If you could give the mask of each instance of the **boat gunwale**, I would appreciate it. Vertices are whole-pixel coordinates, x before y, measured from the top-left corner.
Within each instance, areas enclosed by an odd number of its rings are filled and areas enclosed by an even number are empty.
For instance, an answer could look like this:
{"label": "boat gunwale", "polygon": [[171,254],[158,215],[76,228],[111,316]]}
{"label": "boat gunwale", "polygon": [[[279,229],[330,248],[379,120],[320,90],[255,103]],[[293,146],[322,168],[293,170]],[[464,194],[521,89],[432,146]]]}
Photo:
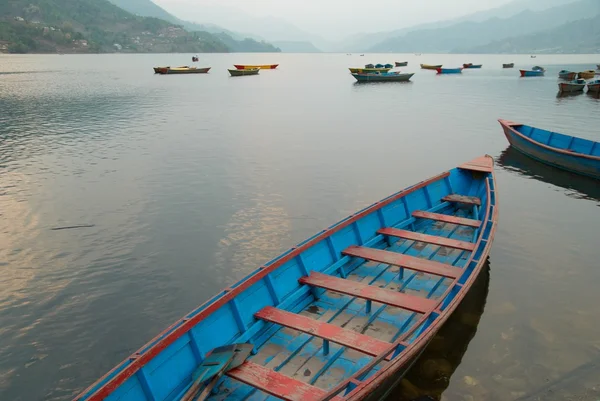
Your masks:
{"label": "boat gunwale", "polygon": [[[508,129],[519,137],[533,144],[541,147],[545,149],[567,155],[578,157],[582,157],[588,159],[600,161],[600,156],[588,155],[578,152],[565,150],[558,148],[546,145],[532,139],[522,134],[513,128],[513,126],[522,125],[526,125],[502,119],[498,119],[501,126]],[[573,138],[578,138],[578,137],[567,135]],[[592,142],[598,143],[598,142],[590,140]],[[584,138],[579,138],[580,139],[586,139]]]}
{"label": "boat gunwale", "polygon": [[[417,183],[378,201],[357,212],[346,217],[333,225],[285,251],[274,259],[261,266],[237,282],[225,288],[205,302],[188,313],[147,342],[134,353],[121,362],[84,390],[72,400],[100,401],[107,397],[119,386],[136,373],[152,359],[203,320],[236,297],[242,292],[290,260],[298,256],[303,252],[338,231],[371,213],[409,194],[425,187],[432,183],[450,176],[449,170]],[[114,376],[100,386],[100,384],[114,373]],[[425,319],[421,318],[416,326],[422,323]],[[387,356],[388,352],[383,357]]]}
{"label": "boat gunwale", "polygon": [[[490,184],[486,177],[487,207],[483,222],[485,223],[480,229],[480,234],[474,250],[465,264],[465,269],[472,263],[482,241],[487,223],[491,221],[492,227],[476,266],[467,280],[462,286],[457,294],[444,310],[440,311],[440,306],[461,278],[460,276],[453,280],[441,297],[437,306],[432,310],[424,315],[405,333],[392,343],[389,348],[358,371],[351,377],[332,389],[322,401],[331,400],[351,383],[357,384],[355,388],[345,396],[347,401],[358,401],[363,399],[386,379],[393,375],[412,358],[418,355],[452,314],[465,297],[475,280],[479,275],[489,255],[497,227],[498,217],[498,197],[495,195],[494,214],[490,217],[490,210],[492,206]],[[419,328],[433,313],[439,313],[434,322],[428,327],[411,343],[402,351],[402,355],[392,359],[389,364],[383,367],[375,374],[364,381],[356,382],[355,378],[367,373],[376,365],[381,362]],[[492,167],[491,176],[496,189],[495,171]],[[486,156],[493,160],[492,156]]]}

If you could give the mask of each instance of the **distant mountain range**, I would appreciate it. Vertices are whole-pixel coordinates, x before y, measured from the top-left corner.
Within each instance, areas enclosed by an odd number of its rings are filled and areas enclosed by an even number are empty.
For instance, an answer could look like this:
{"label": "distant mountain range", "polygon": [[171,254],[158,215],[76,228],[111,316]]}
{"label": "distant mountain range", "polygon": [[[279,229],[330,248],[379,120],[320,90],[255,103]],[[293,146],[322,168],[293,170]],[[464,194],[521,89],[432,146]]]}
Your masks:
{"label": "distant mountain range", "polygon": [[443,28],[413,30],[399,37],[388,39],[370,48],[368,52],[417,52],[444,53],[481,46],[491,42],[515,36],[523,35],[554,28],[565,23],[585,18],[597,14],[600,10],[600,0],[578,0],[578,1],[539,11],[526,10],[507,18],[494,17],[480,22],[466,21],[457,23]]}
{"label": "distant mountain range", "polygon": [[534,11],[540,11],[575,2],[576,0],[514,0],[514,1],[492,9],[477,12],[460,17],[452,19],[421,24],[391,31],[387,31],[371,33],[359,33],[351,36],[340,42],[333,45],[335,51],[346,52],[364,52],[377,47],[381,43],[391,39],[400,37],[410,32],[426,30],[441,29],[464,22],[481,22],[495,18],[508,18],[527,10]]}
{"label": "distant mountain range", "polygon": [[279,51],[278,48],[253,35],[247,35],[229,30],[214,24],[201,24],[180,19],[164,9],[150,0],[107,0],[112,3],[133,14],[145,17],[155,17],[182,26],[189,31],[202,31],[214,34],[224,42],[229,47],[231,51],[240,52],[272,52]]}
{"label": "distant mountain range", "polygon": [[319,53],[322,51],[314,46],[311,42],[305,41],[274,41],[273,44],[279,48],[282,52],[295,53]]}
{"label": "distant mountain range", "polygon": [[563,53],[600,53],[600,13],[594,17],[575,21],[567,23],[555,28],[529,34],[507,38],[502,40],[494,41],[485,45],[463,49],[456,49],[460,53],[504,53],[508,54]]}

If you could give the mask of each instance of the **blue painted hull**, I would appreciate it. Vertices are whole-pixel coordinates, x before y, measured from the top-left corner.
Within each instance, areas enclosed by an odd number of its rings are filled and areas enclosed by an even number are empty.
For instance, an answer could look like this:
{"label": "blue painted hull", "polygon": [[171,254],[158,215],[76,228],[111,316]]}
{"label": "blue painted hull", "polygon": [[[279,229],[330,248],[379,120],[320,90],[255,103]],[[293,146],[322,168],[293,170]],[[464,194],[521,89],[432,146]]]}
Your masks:
{"label": "blue painted hull", "polygon": [[522,78],[523,77],[535,77],[544,76],[544,71],[525,70],[520,70]]}
{"label": "blue painted hull", "polygon": [[508,141],[517,150],[541,162],[575,173],[595,178],[600,180],[600,143],[535,128],[503,120],[499,120]]}
{"label": "blue painted hull", "polygon": [[182,318],[82,393],[76,400],[97,401],[177,401],[191,386],[193,373],[214,347],[237,343],[252,343],[256,352],[244,364],[227,372],[217,385],[209,400],[283,399],[293,401],[316,401],[324,399],[356,401],[379,399],[402,377],[463,299],[485,264],[495,234],[498,216],[497,196],[492,157],[485,156],[407,188],[350,216],[280,255]]}
{"label": "blue painted hull", "polygon": [[447,68],[440,68],[438,69],[437,70],[438,74],[458,74],[462,73],[462,68],[457,68],[453,69]]}
{"label": "blue painted hull", "polygon": [[409,81],[414,74],[412,73],[405,73],[401,74],[395,73],[381,73],[377,74],[367,73],[365,74],[355,73],[351,75],[359,82],[404,82]]}

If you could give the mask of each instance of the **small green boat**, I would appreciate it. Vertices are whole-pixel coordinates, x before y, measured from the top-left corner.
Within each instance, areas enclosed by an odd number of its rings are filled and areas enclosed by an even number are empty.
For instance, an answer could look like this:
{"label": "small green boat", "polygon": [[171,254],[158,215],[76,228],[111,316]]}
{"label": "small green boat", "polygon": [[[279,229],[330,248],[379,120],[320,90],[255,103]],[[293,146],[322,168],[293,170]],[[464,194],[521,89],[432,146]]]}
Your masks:
{"label": "small green boat", "polygon": [[254,68],[252,69],[228,69],[229,73],[233,76],[239,76],[254,75],[258,75],[260,70],[259,68]]}

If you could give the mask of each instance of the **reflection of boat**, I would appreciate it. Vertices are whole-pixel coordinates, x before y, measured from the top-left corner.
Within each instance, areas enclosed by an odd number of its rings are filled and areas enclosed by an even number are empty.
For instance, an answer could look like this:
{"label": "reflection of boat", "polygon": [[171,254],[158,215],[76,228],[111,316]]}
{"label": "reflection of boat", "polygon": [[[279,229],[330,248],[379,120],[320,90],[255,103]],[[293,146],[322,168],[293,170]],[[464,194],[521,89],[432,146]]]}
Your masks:
{"label": "reflection of boat", "polygon": [[474,283],[461,304],[455,311],[404,377],[399,385],[385,400],[390,401],[411,401],[418,397],[429,396],[436,400],[441,399],[442,394],[448,387],[453,374],[461,363],[471,341],[477,332],[477,328],[484,310],[488,294],[490,275],[490,264],[488,259],[485,264],[480,275]]}
{"label": "reflection of boat", "polygon": [[462,73],[463,68],[438,68],[437,70],[438,74],[457,74]]}
{"label": "reflection of boat", "polygon": [[572,197],[592,200],[597,201],[600,205],[600,187],[597,181],[589,177],[573,174],[539,162],[509,146],[508,148],[503,151],[496,162],[505,169],[514,172],[523,176],[547,183],[565,189],[565,194]]}
{"label": "reflection of boat", "polygon": [[566,135],[504,120],[499,121],[510,144],[518,150],[535,159],[562,169],[600,179],[600,143],[585,139]]}
{"label": "reflection of boat", "polygon": [[170,74],[168,75],[175,74],[199,74],[208,73],[211,67],[200,68],[192,67],[176,67],[172,68],[161,68],[159,71],[160,74]]}
{"label": "reflection of boat", "polygon": [[595,81],[591,81],[587,82],[587,84],[588,92],[592,92],[599,93],[600,91],[600,80],[593,80]]}
{"label": "reflection of boat", "polygon": [[436,70],[442,67],[442,65],[436,65],[420,64],[421,69]]}
{"label": "reflection of boat", "polygon": [[254,75],[258,75],[260,70],[261,69],[256,68],[254,69],[240,69],[242,70],[234,69],[228,69],[229,73],[233,76],[239,76]]}
{"label": "reflection of boat", "polygon": [[408,62],[406,61],[402,62],[395,62],[395,66],[398,67],[407,66],[408,64]]}
{"label": "reflection of boat", "polygon": [[512,68],[514,67],[514,63],[510,63],[506,64],[502,64],[503,68]]}
{"label": "reflection of boat", "polygon": [[476,65],[475,65],[472,63],[466,63],[468,64],[463,64],[463,68],[468,69],[478,69],[482,68],[482,64]]}
{"label": "reflection of boat", "polygon": [[386,72],[388,73],[378,73],[352,74],[355,79],[359,82],[402,82],[409,81],[414,74],[412,73]]}
{"label": "reflection of boat", "polygon": [[558,74],[559,78],[567,80],[574,80],[577,78],[577,74],[578,73],[565,70],[561,70]]}
{"label": "reflection of boat", "polygon": [[558,83],[559,91],[564,92],[574,92],[583,91],[586,85],[586,81],[583,79],[576,79],[578,80],[574,80],[567,82],[560,82]]}
{"label": "reflection of boat", "polygon": [[[285,400],[340,400],[345,393],[347,400],[379,399],[385,397],[463,300],[486,265],[498,222],[497,189],[492,156],[484,156],[409,187],[366,208],[310,238],[257,269],[181,319],[82,393],[76,400],[87,401],[117,398],[121,401],[178,400],[190,387],[197,369],[213,348],[234,343],[252,343],[256,352],[237,368],[228,371],[215,389],[214,399],[242,400],[265,393]],[[300,378],[295,377],[301,365]]]}
{"label": "reflection of boat", "polygon": [[373,73],[377,73],[378,72],[383,73],[387,72],[392,69],[390,68],[349,68],[350,72],[353,74]]}
{"label": "reflection of boat", "polygon": [[247,69],[257,69],[255,68],[262,69],[276,69],[278,66],[278,64],[272,64],[270,65],[234,65],[235,68],[240,70]]}
{"label": "reflection of boat", "polygon": [[578,78],[587,79],[593,79],[595,76],[595,71],[593,70],[587,70],[578,73]]}

